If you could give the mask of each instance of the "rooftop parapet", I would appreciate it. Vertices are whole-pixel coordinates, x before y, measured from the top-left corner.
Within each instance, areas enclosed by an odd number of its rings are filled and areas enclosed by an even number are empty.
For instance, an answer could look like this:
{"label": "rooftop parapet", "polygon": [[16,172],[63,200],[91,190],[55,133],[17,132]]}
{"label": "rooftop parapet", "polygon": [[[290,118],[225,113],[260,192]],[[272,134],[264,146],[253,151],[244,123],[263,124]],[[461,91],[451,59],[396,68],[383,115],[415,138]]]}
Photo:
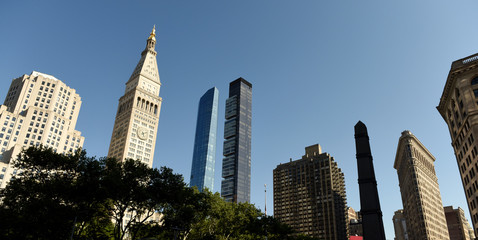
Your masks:
{"label": "rooftop parapet", "polygon": [[474,62],[478,61],[478,53],[475,54],[470,56],[457,60],[452,63],[451,70],[456,70],[454,69],[460,68],[469,64],[473,62]]}

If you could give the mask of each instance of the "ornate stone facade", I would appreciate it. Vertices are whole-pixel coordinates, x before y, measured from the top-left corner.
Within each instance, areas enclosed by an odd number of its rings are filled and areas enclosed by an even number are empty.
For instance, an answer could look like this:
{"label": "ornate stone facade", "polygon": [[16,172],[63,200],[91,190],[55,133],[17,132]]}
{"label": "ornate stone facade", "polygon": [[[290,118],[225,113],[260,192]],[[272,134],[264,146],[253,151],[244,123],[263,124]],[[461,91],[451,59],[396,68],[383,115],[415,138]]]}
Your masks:
{"label": "ornate stone facade", "polygon": [[478,230],[478,143],[474,141],[474,137],[478,135],[478,54],[475,54],[453,62],[438,106],[438,110],[448,126],[452,145],[454,150],[462,181],[463,187],[466,197],[470,214],[472,221],[475,234]]}
{"label": "ornate stone facade", "polygon": [[141,53],[141,58],[126,85],[125,93],[119,100],[118,107],[108,153],[108,157],[112,157],[121,161],[128,158],[141,160],[146,164],[152,167],[161,105],[162,99],[159,94],[161,84],[158,71],[155,47],[156,42],[155,33],[154,27],[147,41],[146,49]]}
{"label": "ornate stone facade", "polygon": [[410,240],[448,240],[449,238],[440,192],[434,165],[435,158],[413,134],[409,131],[403,131],[398,144],[394,167],[397,170],[403,206],[403,211],[406,221],[408,235]]}

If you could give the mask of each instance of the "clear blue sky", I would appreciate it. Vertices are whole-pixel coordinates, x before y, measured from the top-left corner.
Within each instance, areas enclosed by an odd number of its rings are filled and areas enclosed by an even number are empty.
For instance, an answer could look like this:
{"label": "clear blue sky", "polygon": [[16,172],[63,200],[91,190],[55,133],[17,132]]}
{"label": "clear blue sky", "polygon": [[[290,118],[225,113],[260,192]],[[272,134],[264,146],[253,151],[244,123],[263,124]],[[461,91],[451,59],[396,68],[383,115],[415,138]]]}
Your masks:
{"label": "clear blue sky", "polygon": [[[106,156],[118,101],[146,43],[146,39],[153,25],[157,26],[157,45],[159,72],[162,84],[160,95],[163,99],[154,162],[155,167],[166,166],[183,175],[189,182],[198,100],[207,89],[216,86],[220,92],[218,136],[223,135],[224,107],[230,81],[242,76],[253,84],[252,155],[252,183],[251,202],[264,209],[264,184],[268,184],[267,211],[272,212],[272,170],[280,163],[299,158],[304,154],[304,147],[318,143],[335,158],[345,174],[348,204],[359,211],[360,206],[358,189],[353,126],[360,119],[368,126],[387,238],[392,240],[394,235],[392,220],[393,212],[402,207],[397,175],[393,165],[400,132],[406,129],[412,131],[437,159],[435,165],[444,205],[460,206],[469,214],[447,127],[436,109],[452,61],[478,52],[478,3],[474,1],[307,1],[254,1],[0,1],[0,99],[4,98],[12,79],[36,71],[53,75],[77,90],[83,101],[77,127],[86,138],[84,147],[90,155]],[[222,140],[218,137],[215,190],[220,190]]]}

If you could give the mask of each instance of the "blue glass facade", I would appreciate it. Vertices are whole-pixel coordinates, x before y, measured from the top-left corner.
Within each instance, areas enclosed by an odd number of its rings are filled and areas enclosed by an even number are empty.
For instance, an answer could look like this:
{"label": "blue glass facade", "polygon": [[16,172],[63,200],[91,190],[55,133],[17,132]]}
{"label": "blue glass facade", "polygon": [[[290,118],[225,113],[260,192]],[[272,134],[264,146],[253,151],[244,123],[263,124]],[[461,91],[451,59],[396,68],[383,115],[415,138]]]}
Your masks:
{"label": "blue glass facade", "polygon": [[230,83],[229,92],[229,98],[226,100],[224,134],[223,159],[222,172],[221,195],[226,201],[233,202],[250,202],[251,170],[251,130],[252,108],[252,84],[243,79],[242,77]]}
{"label": "blue glass facade", "polygon": [[196,186],[201,191],[206,188],[213,192],[214,184],[214,171],[215,163],[216,143],[217,123],[218,97],[219,93],[217,88],[213,87],[206,92],[200,99],[199,104],[196,130],[190,181],[190,186]]}

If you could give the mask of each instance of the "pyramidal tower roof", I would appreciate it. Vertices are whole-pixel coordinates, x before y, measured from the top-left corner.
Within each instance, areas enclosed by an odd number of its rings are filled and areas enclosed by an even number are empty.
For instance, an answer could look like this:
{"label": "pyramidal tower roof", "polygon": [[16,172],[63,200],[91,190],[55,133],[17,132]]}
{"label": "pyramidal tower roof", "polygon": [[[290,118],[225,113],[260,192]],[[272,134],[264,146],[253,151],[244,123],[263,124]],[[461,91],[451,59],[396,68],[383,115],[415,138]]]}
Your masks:
{"label": "pyramidal tower roof", "polygon": [[158,70],[156,57],[157,53],[155,50],[156,40],[156,31],[154,26],[148,38],[145,50],[141,53],[141,57],[128,82],[133,80],[141,76],[149,79],[160,84],[160,80]]}

